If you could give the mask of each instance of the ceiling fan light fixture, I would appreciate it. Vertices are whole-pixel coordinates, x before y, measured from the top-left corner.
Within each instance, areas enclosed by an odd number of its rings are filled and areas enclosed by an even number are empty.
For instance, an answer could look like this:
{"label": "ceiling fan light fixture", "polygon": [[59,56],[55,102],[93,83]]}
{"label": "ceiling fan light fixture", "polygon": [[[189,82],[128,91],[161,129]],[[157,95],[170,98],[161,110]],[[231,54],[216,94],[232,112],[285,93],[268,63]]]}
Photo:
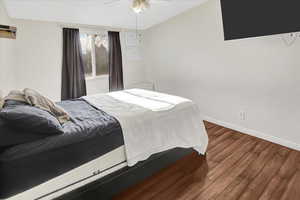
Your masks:
{"label": "ceiling fan light fixture", "polygon": [[135,11],[133,12],[139,13],[143,12],[143,11],[148,9],[150,7],[149,0],[133,0],[132,9]]}

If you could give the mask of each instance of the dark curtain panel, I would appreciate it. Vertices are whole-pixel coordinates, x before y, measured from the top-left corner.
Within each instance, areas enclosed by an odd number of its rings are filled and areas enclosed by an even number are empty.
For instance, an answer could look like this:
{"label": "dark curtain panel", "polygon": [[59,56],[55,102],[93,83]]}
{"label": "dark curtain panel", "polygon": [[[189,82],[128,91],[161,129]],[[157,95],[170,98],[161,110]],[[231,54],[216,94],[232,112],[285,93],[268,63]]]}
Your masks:
{"label": "dark curtain panel", "polygon": [[109,87],[110,91],[115,91],[122,90],[124,89],[123,78],[122,59],[121,45],[120,42],[119,32],[108,32],[109,40]]}
{"label": "dark curtain panel", "polygon": [[79,29],[75,29],[63,28],[63,55],[62,78],[62,82],[61,99],[64,100],[73,99],[81,97],[86,95],[86,87],[84,67],[83,62],[81,50],[80,38]]}

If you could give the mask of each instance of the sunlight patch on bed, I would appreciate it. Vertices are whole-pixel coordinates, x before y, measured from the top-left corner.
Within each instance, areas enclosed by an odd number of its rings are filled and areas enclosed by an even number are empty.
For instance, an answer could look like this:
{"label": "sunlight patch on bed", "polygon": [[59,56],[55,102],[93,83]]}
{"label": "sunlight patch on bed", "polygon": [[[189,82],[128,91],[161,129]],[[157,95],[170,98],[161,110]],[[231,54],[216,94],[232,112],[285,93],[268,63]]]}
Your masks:
{"label": "sunlight patch on bed", "polygon": [[177,105],[181,103],[189,101],[190,100],[179,97],[149,91],[138,89],[133,89],[129,90],[109,93],[108,95],[120,101],[140,106],[147,109],[154,111],[162,111],[169,110],[173,108]]}

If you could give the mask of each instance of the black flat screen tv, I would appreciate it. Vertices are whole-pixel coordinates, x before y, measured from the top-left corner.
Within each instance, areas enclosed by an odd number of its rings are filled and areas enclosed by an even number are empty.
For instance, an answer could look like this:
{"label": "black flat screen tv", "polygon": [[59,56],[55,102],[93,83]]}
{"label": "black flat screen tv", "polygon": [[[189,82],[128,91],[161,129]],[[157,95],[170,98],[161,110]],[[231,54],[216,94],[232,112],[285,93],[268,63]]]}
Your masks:
{"label": "black flat screen tv", "polygon": [[225,40],[239,39],[243,38],[254,37],[277,34],[296,32],[300,31],[300,0],[221,0],[221,5],[223,22],[224,34]]}

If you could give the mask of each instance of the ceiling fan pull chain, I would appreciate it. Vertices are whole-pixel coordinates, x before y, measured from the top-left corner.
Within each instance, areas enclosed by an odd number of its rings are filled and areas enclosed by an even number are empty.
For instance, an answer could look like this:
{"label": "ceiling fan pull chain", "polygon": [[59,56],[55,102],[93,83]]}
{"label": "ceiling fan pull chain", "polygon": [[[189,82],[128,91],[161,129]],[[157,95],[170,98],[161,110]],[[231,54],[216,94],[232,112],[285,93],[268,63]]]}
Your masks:
{"label": "ceiling fan pull chain", "polygon": [[136,12],[136,39],[138,39],[138,14]]}

